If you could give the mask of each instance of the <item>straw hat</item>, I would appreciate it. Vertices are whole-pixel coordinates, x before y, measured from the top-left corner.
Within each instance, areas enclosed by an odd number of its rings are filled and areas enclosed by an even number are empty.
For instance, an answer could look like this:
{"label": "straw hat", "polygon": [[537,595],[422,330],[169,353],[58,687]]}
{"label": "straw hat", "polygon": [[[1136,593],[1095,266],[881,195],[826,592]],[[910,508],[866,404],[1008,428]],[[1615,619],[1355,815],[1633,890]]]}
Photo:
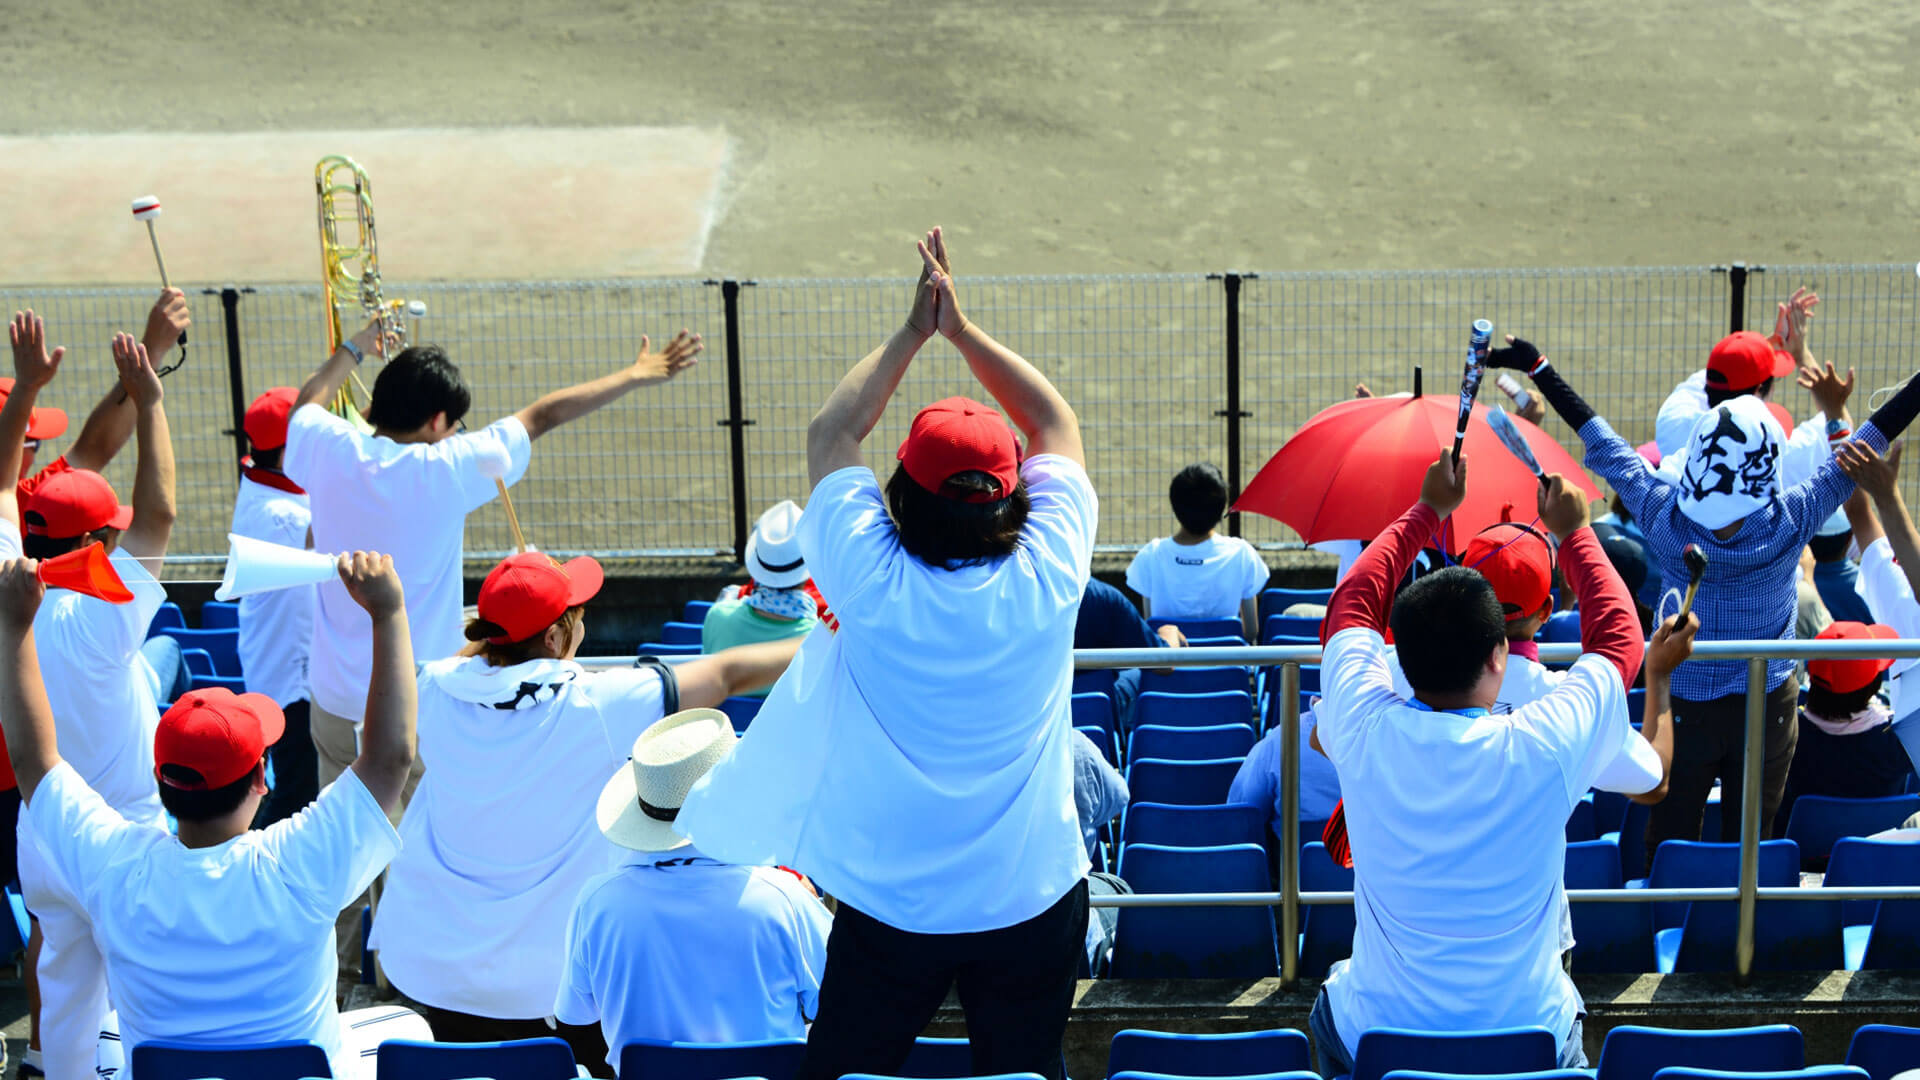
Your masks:
{"label": "straw hat", "polygon": [[650,726],[635,741],[629,763],[605,783],[596,810],[597,824],[606,837],[622,847],[645,852],[670,851],[690,843],[673,830],[673,822],[693,785],[732,750],[737,739],[729,717],[714,708],[700,708],[681,711]]}
{"label": "straw hat", "polygon": [[760,516],[746,545],[745,564],[755,583],[768,588],[781,589],[797,587],[806,581],[809,575],[801,552],[798,531],[803,512],[792,500],[783,500],[767,510]]}

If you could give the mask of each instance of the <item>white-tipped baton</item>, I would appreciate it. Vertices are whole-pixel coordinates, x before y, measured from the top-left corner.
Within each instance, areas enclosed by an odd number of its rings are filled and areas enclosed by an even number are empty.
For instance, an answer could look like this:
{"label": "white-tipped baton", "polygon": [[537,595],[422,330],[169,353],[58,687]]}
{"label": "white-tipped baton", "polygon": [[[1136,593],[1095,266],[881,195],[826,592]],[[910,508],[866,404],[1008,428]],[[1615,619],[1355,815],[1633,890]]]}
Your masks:
{"label": "white-tipped baton", "polygon": [[146,224],[162,283],[163,288],[170,288],[169,279],[159,244],[154,223],[161,213],[160,200],[155,196],[147,195],[132,199],[132,213],[135,219]]}

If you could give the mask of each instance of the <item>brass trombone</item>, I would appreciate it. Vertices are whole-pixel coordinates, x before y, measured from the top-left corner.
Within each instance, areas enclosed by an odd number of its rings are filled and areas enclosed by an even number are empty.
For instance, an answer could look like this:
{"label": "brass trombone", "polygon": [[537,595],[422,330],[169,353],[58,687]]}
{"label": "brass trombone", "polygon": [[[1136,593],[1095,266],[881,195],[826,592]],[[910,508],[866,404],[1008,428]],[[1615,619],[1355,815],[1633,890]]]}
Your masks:
{"label": "brass trombone", "polygon": [[[330,355],[347,339],[341,320],[341,305],[356,301],[366,316],[379,322],[384,338],[396,346],[404,346],[408,335],[402,312],[417,317],[425,312],[424,304],[383,298],[370,183],[364,168],[347,156],[335,155],[322,158],[316,165],[315,174]],[[371,394],[355,371],[331,404],[331,410],[354,423],[367,424],[354,396],[354,386],[370,402]],[[357,234],[352,245],[343,244],[340,236],[341,204],[350,202]]]}

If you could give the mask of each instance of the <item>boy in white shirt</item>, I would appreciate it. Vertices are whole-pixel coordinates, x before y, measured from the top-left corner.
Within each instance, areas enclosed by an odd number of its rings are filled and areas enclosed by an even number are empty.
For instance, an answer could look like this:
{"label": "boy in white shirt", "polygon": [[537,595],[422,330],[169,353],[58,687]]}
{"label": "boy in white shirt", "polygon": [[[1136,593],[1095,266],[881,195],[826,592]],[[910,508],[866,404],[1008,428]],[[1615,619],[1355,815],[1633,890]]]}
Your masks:
{"label": "boy in white shirt", "polygon": [[599,1024],[606,1040],[608,1065],[617,1067],[621,1047],[636,1040],[734,1042],[805,1037],[818,1008],[832,918],[815,894],[792,872],[772,867],[730,865],[706,856],[674,831],[674,820],[691,787],[733,749],[737,739],[725,714],[697,707],[651,724],[632,744],[631,757],[603,787],[596,816],[602,834],[628,852],[620,868],[587,881],[567,923],[564,976],[552,1011],[561,1024]]}
{"label": "boy in white shirt", "polygon": [[340,561],[343,582],[372,618],[373,649],[362,752],[351,768],[300,814],[260,832],[247,829],[266,793],[262,756],[283,731],[284,717],[268,697],[217,690],[190,692],[168,710],[148,744],[166,807],[180,820],[177,839],[160,824],[131,821],[108,805],[59,753],[53,717],[35,648],[35,618],[44,594],[31,559],[0,563],[0,712],[24,799],[50,865],[67,882],[89,919],[113,985],[122,1038],[131,1059],[142,1041],[163,1040],[216,1044],[307,1040],[326,1051],[335,1077],[372,1077],[372,1046],[387,1038],[426,1038],[426,1025],[402,1009],[383,1009],[341,1018],[335,1007],[332,926],[335,913],[376,875],[399,847],[386,813],[397,804],[413,754],[414,681],[401,586],[388,558],[360,553]]}
{"label": "boy in white shirt", "polygon": [[[310,733],[307,664],[312,641],[316,587],[305,585],[249,594],[239,601],[238,651],[248,690],[271,697],[286,716],[286,735],[268,751],[276,781],[262,808],[261,828],[285,818],[309,803],[318,791],[317,763]],[[252,453],[243,461],[231,526],[233,534],[296,548],[306,548],[311,520],[307,494],[280,469],[296,389],[280,386],[258,396],[245,412],[243,426]]]}
{"label": "boy in white shirt", "polygon": [[1268,567],[1249,543],[1237,537],[1215,535],[1215,529],[1227,510],[1228,492],[1220,470],[1209,463],[1195,463],[1177,473],[1170,484],[1169,499],[1180,527],[1172,536],[1151,541],[1137,553],[1126,571],[1126,585],[1141,596],[1148,617],[1169,619],[1240,618],[1247,641],[1259,640],[1257,597],[1271,576]]}

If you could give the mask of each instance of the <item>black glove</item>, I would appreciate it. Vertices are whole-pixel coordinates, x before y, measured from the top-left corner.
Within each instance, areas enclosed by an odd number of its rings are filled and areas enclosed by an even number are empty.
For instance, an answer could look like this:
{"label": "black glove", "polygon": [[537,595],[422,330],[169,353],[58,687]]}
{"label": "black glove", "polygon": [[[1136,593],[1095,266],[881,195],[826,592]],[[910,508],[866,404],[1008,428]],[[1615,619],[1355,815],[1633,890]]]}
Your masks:
{"label": "black glove", "polygon": [[1508,347],[1492,349],[1488,354],[1485,363],[1487,367],[1514,370],[1530,373],[1540,360],[1542,355],[1536,347],[1523,339],[1513,338]]}

